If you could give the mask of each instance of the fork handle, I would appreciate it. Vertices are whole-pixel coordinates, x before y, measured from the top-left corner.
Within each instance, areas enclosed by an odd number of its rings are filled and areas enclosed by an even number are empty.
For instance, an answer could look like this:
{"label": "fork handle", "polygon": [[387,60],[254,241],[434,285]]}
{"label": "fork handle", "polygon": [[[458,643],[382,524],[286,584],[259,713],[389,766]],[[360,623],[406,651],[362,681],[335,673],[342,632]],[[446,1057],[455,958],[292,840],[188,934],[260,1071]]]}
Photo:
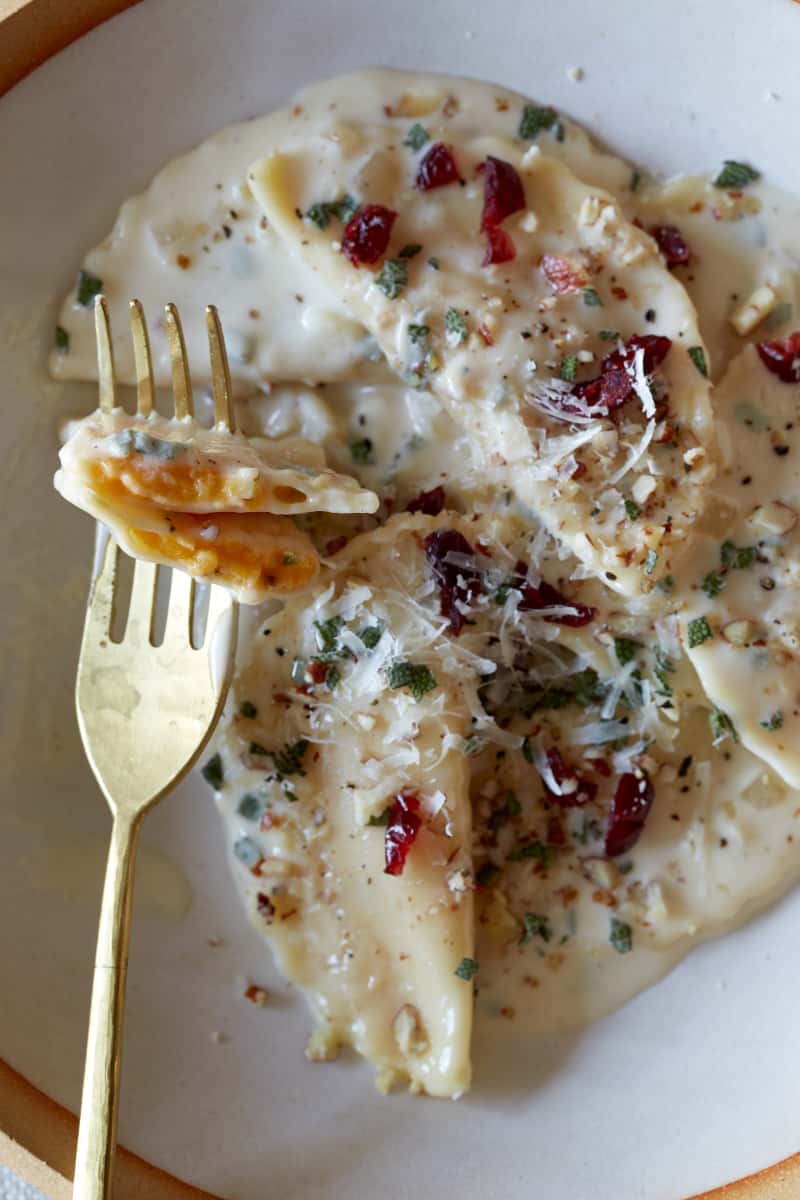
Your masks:
{"label": "fork handle", "polygon": [[118,813],[114,817],[102,898],[93,980],[72,1200],[106,1200],[110,1197],[116,1137],[122,1035],[135,857],[140,822],[137,817]]}

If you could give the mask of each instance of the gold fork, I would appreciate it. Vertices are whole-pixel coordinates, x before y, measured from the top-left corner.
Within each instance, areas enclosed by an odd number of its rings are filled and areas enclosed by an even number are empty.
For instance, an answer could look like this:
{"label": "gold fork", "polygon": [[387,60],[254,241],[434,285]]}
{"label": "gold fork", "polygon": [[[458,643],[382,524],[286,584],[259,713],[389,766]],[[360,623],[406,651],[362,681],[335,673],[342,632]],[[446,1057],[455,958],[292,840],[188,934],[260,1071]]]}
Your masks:
{"label": "gold fork", "polygon": [[[116,1133],[122,1033],[135,850],[142,816],[185,775],[206,745],[220,712],[231,681],[239,608],[222,588],[211,586],[204,647],[194,648],[191,640],[196,596],[194,580],[173,570],[164,640],[153,646],[157,565],[136,562],[125,633],[120,643],[110,639],[117,585],[119,548],[110,537],[101,553],[101,566],[91,586],[77,672],[76,701],[80,731],[87,757],[111,810],[113,822],[98,932],[73,1191],[74,1200],[98,1200],[110,1196]],[[233,426],[230,380],[224,343],[217,311],[206,309],[216,424],[230,430]],[[179,317],[174,305],[166,306],[166,319],[176,417],[192,416],[191,385]],[[134,299],[129,307],[137,377],[137,412],[144,417],[152,411],[154,390],[146,323],[141,305]],[[100,408],[109,413],[115,406],[115,381],[109,320],[104,298],[98,297],[95,307]]]}

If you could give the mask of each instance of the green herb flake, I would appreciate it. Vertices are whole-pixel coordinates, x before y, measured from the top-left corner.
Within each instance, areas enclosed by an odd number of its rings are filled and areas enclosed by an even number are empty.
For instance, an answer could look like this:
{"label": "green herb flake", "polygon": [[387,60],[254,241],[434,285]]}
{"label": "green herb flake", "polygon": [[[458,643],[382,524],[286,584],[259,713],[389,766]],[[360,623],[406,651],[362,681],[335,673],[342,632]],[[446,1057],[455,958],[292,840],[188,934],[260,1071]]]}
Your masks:
{"label": "green herb flake", "polygon": [[724,160],[722,168],[713,182],[715,187],[727,190],[740,190],[760,178],[760,172],[748,164],[732,160]]}
{"label": "green herb flake", "polygon": [[541,914],[526,912],[523,917],[523,930],[519,938],[519,945],[527,943],[535,937],[539,937],[545,942],[550,942],[552,935],[548,917]]}
{"label": "green herb flake", "polygon": [[709,722],[712,735],[715,742],[724,738],[730,736],[735,743],[738,743],[738,735],[735,727],[731,719],[728,714],[715,707],[709,715]]}
{"label": "green herb flake", "polygon": [[660,591],[667,594],[671,593],[674,587],[675,581],[673,575],[667,575],[655,583],[656,588]]}
{"label": "green herb flake", "polygon": [[403,246],[398,253],[398,257],[404,259],[409,259],[414,257],[422,251],[422,244],[412,244],[414,243]]}
{"label": "green herb flake", "polygon": [[282,565],[287,566],[295,565],[300,561],[298,556],[291,552],[284,552],[282,556]]}
{"label": "green herb flake", "polygon": [[697,345],[688,348],[688,353],[697,371],[705,378],[709,377],[708,368],[704,348],[701,346]]}
{"label": "green herb flake", "polygon": [[295,775],[305,776],[305,771],[301,764],[309,745],[308,739],[300,739],[295,742],[286,744],[282,749],[270,752],[276,770],[280,778]]}
{"label": "green herb flake", "polygon": [[782,728],[783,724],[783,714],[781,710],[777,710],[771,714],[768,720],[760,722],[761,727],[769,731],[776,731]]}
{"label": "green herb flake", "polygon": [[642,175],[640,171],[635,169],[630,176],[629,185],[629,190],[633,193],[637,192],[641,183]]}
{"label": "green herb flake", "polygon": [[414,344],[419,344],[424,343],[428,340],[430,333],[430,327],[424,324],[420,324],[410,323],[407,328],[409,340]]}
{"label": "green herb flake", "polygon": [[637,520],[641,514],[641,508],[633,499],[625,498],[624,505],[626,514],[629,520]]}
{"label": "green herb flake", "polygon": [[593,287],[584,287],[581,292],[581,296],[584,304],[590,307],[599,307],[603,306],[603,302],[598,292]]}
{"label": "green herb flake", "polygon": [[314,224],[318,229],[323,230],[328,226],[333,215],[329,203],[313,203],[305,213],[306,218]]}
{"label": "green herb flake", "polygon": [[216,753],[205,763],[201,769],[201,774],[204,780],[215,790],[219,791],[223,785],[224,779],[224,773],[222,761],[220,754]]}
{"label": "green herb flake", "polygon": [[96,296],[102,292],[103,288],[103,281],[89,272],[82,269],[79,273],[76,291],[78,305],[87,307],[91,304]]}
{"label": "green herb flake", "polygon": [[234,855],[243,865],[249,869],[255,868],[262,858],[258,845],[251,838],[244,836],[236,841],[233,846]]}
{"label": "green herb flake", "polygon": [[[557,111],[549,106],[542,106],[531,104],[526,104],[523,109],[518,130],[518,136],[527,140],[534,140],[541,131],[554,129],[558,132],[559,117]],[[562,136],[559,140],[563,140],[563,131]]]}
{"label": "green herb flake", "polygon": [[503,796],[499,804],[493,808],[488,821],[488,827],[491,832],[495,833],[511,820],[521,815],[522,809],[516,794],[513,790],[508,790]]}
{"label": "green herb flake", "polygon": [[601,340],[606,341],[617,340],[620,336],[619,330],[603,329],[598,331],[598,336]]}
{"label": "green herb flake", "polygon": [[427,130],[419,123],[415,123],[409,129],[403,141],[404,145],[409,147],[416,152],[431,139]]}
{"label": "green herb flake", "polygon": [[706,574],[702,580],[701,587],[704,592],[709,599],[713,599],[717,597],[724,588],[725,582],[722,576],[716,571],[711,571]]}
{"label": "green herb flake", "polygon": [[515,862],[533,859],[546,871],[551,866],[555,858],[555,852],[553,848],[547,846],[537,840],[516,847],[507,855],[508,861]]}
{"label": "green herb flake", "polygon": [[458,977],[468,982],[472,980],[479,971],[479,964],[475,959],[464,956],[455,970],[454,974]]}
{"label": "green herb flake", "polygon": [[56,325],[55,329],[54,342],[56,350],[60,353],[65,353],[69,352],[70,344],[70,336],[67,330],[60,325]]}
{"label": "green herb flake", "polygon": [[338,667],[334,665],[331,665],[328,670],[325,677],[325,685],[329,691],[333,691],[341,680],[341,673]]}
{"label": "green herb flake", "polygon": [[560,367],[560,378],[565,381],[571,382],[575,380],[577,371],[578,360],[576,355],[568,355],[563,358]]}
{"label": "green herb flake", "polygon": [[436,678],[428,667],[423,664],[415,664],[407,660],[396,660],[387,667],[387,677],[389,686],[392,690],[409,689],[415,701],[419,702],[427,692],[434,690],[437,686]]}
{"label": "green herb flake", "polygon": [[641,643],[632,639],[622,637],[614,639],[615,652],[619,665],[623,666],[634,659],[638,651],[642,648]]}
{"label": "green herb flake", "polygon": [[243,700],[239,707],[239,715],[247,719],[254,719],[257,715],[258,711],[256,706],[250,700]]}
{"label": "green herb flake", "polygon": [[453,307],[449,307],[446,312],[444,320],[445,328],[447,332],[448,340],[454,345],[460,345],[466,341],[468,334],[468,327],[465,319],[459,311]]}
{"label": "green herb flake", "polygon": [[330,206],[333,212],[343,224],[347,224],[359,209],[359,202],[350,193],[346,193],[339,199]]}
{"label": "green herb flake", "polygon": [[384,631],[384,626],[381,622],[375,625],[366,627],[357,635],[368,650],[373,650],[378,644]]}
{"label": "green herb flake", "polygon": [[354,462],[366,465],[373,462],[373,443],[371,439],[367,437],[350,442],[350,451]]}
{"label": "green herb flake", "polygon": [[713,634],[706,616],[701,616],[690,621],[687,628],[688,644],[690,648],[694,648],[713,638]]}
{"label": "green herb flake", "polygon": [[430,256],[426,261],[429,266],[433,269],[438,271],[440,268],[440,260],[434,256]]}
{"label": "green herb flake", "polygon": [[610,927],[609,942],[617,953],[624,954],[629,953],[633,948],[633,931],[630,925],[612,916]]}
{"label": "green herb flake", "polygon": [[644,572],[648,575],[652,575],[658,561],[658,554],[652,547],[647,553],[644,564]]}
{"label": "green herb flake", "polygon": [[408,270],[406,261],[398,258],[385,260],[381,270],[375,280],[376,285],[382,290],[389,299],[394,300],[400,295],[407,285],[408,279]]}
{"label": "green herb flake", "polygon": [[368,827],[380,827],[387,826],[389,822],[391,807],[391,805],[387,805],[382,812],[370,816],[367,823]]}
{"label": "green herb flake", "polygon": [[344,619],[338,615],[321,621],[314,621],[314,627],[317,632],[320,650],[325,654],[339,653],[339,634],[344,625]]}
{"label": "green herb flake", "polygon": [[485,740],[480,735],[472,734],[464,739],[463,748],[465,755],[472,756],[480,752],[485,746]]}
{"label": "green herb flake", "polygon": [[237,814],[246,820],[253,821],[259,819],[264,810],[264,801],[258,796],[252,793],[246,793],[241,799],[237,808]]}

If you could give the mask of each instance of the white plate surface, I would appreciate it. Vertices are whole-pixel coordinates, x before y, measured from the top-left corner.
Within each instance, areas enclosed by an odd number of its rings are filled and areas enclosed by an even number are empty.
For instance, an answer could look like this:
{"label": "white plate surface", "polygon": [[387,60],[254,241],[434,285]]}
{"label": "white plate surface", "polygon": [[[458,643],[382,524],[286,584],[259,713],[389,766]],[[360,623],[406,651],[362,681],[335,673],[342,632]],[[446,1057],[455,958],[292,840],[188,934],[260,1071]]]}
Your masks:
{"label": "white plate surface", "polygon": [[[0,444],[0,651],[0,757],[3,799],[0,809],[0,1055],[57,1099],[75,1108],[79,1090],[106,814],[79,747],[71,693],[92,535],[89,523],[52,493],[56,415],[89,407],[90,393],[48,383],[43,364],[60,298],[83,252],[110,227],[119,203],[168,159],[231,120],[263,112],[315,77],[370,64],[440,69],[496,80],[564,107],[623,152],[655,169],[711,168],[723,157],[750,158],[775,180],[800,191],[795,115],[800,109],[800,8],[789,0],[550,0],[497,0],[481,5],[450,0],[292,0],[145,0],[48,63],[0,102],[0,383],[4,416]],[[699,949],[668,979],[605,1022],[577,1036],[521,1044],[506,1027],[477,1041],[475,1091],[459,1104],[375,1095],[368,1069],[352,1060],[312,1067],[301,1054],[308,1021],[303,1006],[266,966],[262,945],[241,919],[207,788],[195,777],[146,822],[143,883],[135,911],[121,1125],[128,1146],[202,1187],[245,1200],[432,1196],[567,1197],[571,1200],[664,1200],[724,1182],[800,1149],[800,1024],[797,1019],[799,894],[733,936]],[[274,988],[268,1009],[258,1010],[240,999],[245,976]],[[573,64],[587,72],[580,85],[566,79]]]}

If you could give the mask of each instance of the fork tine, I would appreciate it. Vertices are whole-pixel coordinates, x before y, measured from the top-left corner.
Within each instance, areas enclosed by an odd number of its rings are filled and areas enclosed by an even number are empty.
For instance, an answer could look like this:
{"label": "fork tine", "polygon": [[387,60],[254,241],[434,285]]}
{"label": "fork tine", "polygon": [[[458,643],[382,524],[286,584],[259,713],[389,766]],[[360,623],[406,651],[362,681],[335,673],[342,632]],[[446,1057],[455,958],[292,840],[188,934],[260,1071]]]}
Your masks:
{"label": "fork tine", "polygon": [[230,610],[233,604],[230,593],[218,585],[211,585],[206,619],[204,643],[207,646],[218,622],[221,617]]}
{"label": "fork tine", "polygon": [[113,539],[108,537],[103,551],[99,569],[92,582],[86,613],[84,629],[84,641],[99,642],[109,637],[112,625],[116,595],[118,574],[119,547]]}
{"label": "fork tine", "polygon": [[143,308],[138,299],[132,299],[129,306],[130,321],[137,381],[137,414],[141,417],[148,417],[153,410],[154,398],[154,389],[151,357],[148,333]]}
{"label": "fork tine", "polygon": [[109,317],[105,297],[99,294],[95,299],[94,313],[97,350],[99,393],[99,406],[102,412],[111,412],[115,406],[115,371]]}
{"label": "fork tine", "polygon": [[171,365],[175,415],[179,420],[193,416],[193,403],[191,382],[182,328],[177,308],[172,302],[165,306],[167,336]]}
{"label": "fork tine", "polygon": [[195,581],[185,572],[173,568],[170,583],[169,603],[163,643],[166,647],[177,643],[180,646],[189,646],[191,642],[192,615],[195,595]]}
{"label": "fork tine", "polygon": [[157,564],[136,559],[134,570],[132,589],[124,638],[125,642],[138,642],[141,646],[151,642],[155,608],[155,590],[157,578]]}
{"label": "fork tine", "polygon": [[214,417],[216,425],[225,428],[230,432],[234,431],[234,413],[231,395],[231,383],[226,348],[218,311],[214,305],[207,305],[206,310],[206,322],[208,335],[214,404]]}

